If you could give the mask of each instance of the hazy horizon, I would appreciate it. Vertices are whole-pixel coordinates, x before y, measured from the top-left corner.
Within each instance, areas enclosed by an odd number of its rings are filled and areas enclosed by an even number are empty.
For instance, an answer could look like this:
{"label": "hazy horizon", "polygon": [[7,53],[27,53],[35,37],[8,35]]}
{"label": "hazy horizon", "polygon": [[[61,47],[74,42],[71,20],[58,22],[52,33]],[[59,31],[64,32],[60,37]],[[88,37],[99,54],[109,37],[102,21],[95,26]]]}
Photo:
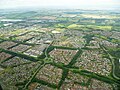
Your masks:
{"label": "hazy horizon", "polygon": [[41,0],[0,0],[0,9],[13,9],[28,8],[61,8],[61,9],[65,8],[76,9],[98,9],[102,10],[109,9],[119,9],[120,5],[120,1],[118,0],[88,0],[90,1],[86,0],[82,1],[84,0],[58,0],[60,1],[54,0],[43,0],[45,1]]}

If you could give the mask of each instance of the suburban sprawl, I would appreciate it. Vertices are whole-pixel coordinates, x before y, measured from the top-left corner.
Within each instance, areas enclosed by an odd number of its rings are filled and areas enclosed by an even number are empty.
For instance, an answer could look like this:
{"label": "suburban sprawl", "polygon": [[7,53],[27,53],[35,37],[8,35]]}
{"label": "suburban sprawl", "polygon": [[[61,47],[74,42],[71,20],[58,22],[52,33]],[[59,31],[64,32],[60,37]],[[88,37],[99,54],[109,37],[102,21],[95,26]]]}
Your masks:
{"label": "suburban sprawl", "polygon": [[95,10],[65,9],[41,9],[39,10],[25,10],[20,12],[16,10],[10,11],[0,11],[0,85],[3,90],[120,90],[120,11]]}

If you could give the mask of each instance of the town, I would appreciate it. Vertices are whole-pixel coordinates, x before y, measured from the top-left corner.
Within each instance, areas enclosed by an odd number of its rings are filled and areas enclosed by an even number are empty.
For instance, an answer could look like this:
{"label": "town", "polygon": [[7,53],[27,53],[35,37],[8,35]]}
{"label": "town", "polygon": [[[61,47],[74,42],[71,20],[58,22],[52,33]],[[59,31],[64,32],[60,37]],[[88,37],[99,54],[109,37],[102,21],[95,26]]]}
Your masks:
{"label": "town", "polygon": [[51,10],[51,9],[44,10],[26,11],[17,12],[19,11],[13,11],[12,13],[8,11],[7,13],[4,11],[0,13],[0,84],[4,90],[119,90],[120,88],[120,28],[120,12],[118,11],[83,10],[79,9],[72,10],[70,9],[58,9],[60,10],[55,9]]}

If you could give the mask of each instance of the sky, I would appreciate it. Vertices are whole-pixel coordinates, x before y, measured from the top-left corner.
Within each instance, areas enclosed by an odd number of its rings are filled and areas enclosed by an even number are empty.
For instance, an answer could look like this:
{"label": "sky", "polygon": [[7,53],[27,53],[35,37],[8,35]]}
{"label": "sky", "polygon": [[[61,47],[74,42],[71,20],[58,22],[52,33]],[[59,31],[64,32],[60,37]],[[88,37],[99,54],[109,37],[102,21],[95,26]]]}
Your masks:
{"label": "sky", "polygon": [[60,8],[71,8],[75,9],[73,8],[82,9],[107,9],[116,8],[120,7],[120,0],[0,0],[0,9],[4,9],[19,8],[24,8],[35,7],[40,8],[38,7],[42,8],[40,7],[45,8],[50,7],[57,8],[55,7]]}

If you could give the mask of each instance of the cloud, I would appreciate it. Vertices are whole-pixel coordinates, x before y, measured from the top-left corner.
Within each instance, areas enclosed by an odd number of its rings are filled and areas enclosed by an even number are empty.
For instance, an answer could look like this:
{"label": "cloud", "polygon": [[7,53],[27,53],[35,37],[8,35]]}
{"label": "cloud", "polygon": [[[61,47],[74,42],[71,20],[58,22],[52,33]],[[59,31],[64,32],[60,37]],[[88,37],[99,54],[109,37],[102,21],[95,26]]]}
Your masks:
{"label": "cloud", "polygon": [[71,7],[76,7],[81,8],[82,6],[82,8],[97,7],[101,8],[104,7],[112,7],[118,5],[116,6],[120,6],[120,1],[118,0],[0,0],[0,8],[14,8],[29,7],[45,7],[54,6],[69,7],[73,8]]}

